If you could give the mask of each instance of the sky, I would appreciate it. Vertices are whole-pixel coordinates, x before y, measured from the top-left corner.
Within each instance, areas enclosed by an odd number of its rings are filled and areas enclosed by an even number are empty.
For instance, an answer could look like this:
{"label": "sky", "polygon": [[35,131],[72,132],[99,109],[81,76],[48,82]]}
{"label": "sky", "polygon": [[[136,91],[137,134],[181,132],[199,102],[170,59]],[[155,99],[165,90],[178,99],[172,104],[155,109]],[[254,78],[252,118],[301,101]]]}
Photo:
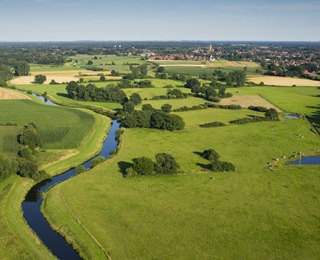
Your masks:
{"label": "sky", "polygon": [[320,41],[320,0],[314,0],[223,0],[135,0],[4,0],[0,0],[0,42],[17,41],[78,41],[82,40],[103,41],[176,41],[190,40],[203,41]]}

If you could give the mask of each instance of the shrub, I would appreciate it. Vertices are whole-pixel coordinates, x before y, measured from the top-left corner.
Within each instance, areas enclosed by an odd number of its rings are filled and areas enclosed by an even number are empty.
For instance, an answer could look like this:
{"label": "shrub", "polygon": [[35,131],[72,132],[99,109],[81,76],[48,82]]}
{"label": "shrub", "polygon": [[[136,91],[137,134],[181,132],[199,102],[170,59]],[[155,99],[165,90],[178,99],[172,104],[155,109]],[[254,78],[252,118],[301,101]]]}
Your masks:
{"label": "shrub", "polygon": [[218,161],[216,161],[212,163],[212,171],[217,172],[222,172],[235,171],[235,168],[233,164],[228,162]]}
{"label": "shrub", "polygon": [[221,122],[215,121],[214,122],[206,123],[199,126],[205,128],[212,127],[218,127],[225,126],[225,124]]}
{"label": "shrub", "polygon": [[91,170],[93,168],[99,164],[100,164],[105,161],[105,157],[101,156],[99,156],[97,157],[92,160],[91,159],[90,165]]}
{"label": "shrub", "polygon": [[133,159],[133,160],[134,163],[132,168],[134,172],[135,172],[141,175],[151,175],[155,174],[154,168],[155,168],[154,162],[149,158],[147,157],[142,157]]}
{"label": "shrub", "polygon": [[86,169],[83,165],[79,165],[74,169],[76,170],[76,174],[79,174],[86,171]]}

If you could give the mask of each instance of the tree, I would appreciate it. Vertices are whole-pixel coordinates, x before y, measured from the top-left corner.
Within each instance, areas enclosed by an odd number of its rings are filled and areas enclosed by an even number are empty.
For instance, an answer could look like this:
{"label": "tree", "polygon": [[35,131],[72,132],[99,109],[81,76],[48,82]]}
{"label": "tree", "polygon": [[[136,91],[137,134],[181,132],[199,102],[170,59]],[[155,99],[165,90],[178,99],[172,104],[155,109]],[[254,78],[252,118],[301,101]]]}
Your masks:
{"label": "tree", "polygon": [[86,171],[86,169],[83,165],[79,165],[74,169],[76,170],[76,174],[79,174]]}
{"label": "tree", "polygon": [[129,100],[133,102],[135,106],[141,103],[142,101],[142,100],[141,96],[137,93],[133,93],[130,97]]}
{"label": "tree", "polygon": [[19,168],[18,172],[20,176],[25,177],[33,178],[33,176],[37,173],[38,169],[38,167],[34,161],[28,161],[24,159],[20,161]]}
{"label": "tree", "polygon": [[159,66],[156,71],[156,72],[161,73],[162,73],[166,70],[164,69],[166,68]]}
{"label": "tree", "polygon": [[39,84],[43,84],[46,80],[46,76],[41,74],[37,74],[39,75],[35,75],[34,80],[35,83]]}
{"label": "tree", "polygon": [[100,81],[105,82],[106,80],[105,76],[103,75],[100,76]]}
{"label": "tree", "polygon": [[201,157],[203,157],[203,158],[208,160],[212,162],[218,161],[220,157],[220,155],[213,149],[207,149],[209,150],[205,150],[201,153]]}
{"label": "tree", "polygon": [[93,168],[99,164],[105,161],[105,157],[101,156],[99,156],[90,161],[90,168]]}
{"label": "tree", "polygon": [[19,61],[19,63],[18,61],[14,67],[15,71],[15,74],[18,76],[25,76],[29,75],[30,69],[30,67],[28,63],[24,61]]}
{"label": "tree", "polygon": [[133,159],[134,165],[133,163],[132,169],[136,172],[141,175],[151,175],[155,174],[154,167],[155,167],[154,163],[150,158],[146,157],[139,157],[141,158],[137,158]]}
{"label": "tree", "polygon": [[35,129],[30,127],[26,127],[23,131],[19,136],[19,142],[23,145],[27,146],[32,150],[36,148],[36,147],[40,147],[42,142],[40,137],[37,133]]}
{"label": "tree", "polygon": [[192,89],[192,88],[198,86],[199,88],[201,84],[200,83],[198,80],[199,79],[193,78],[189,79],[188,79],[185,85],[184,86],[184,87]]}
{"label": "tree", "polygon": [[125,102],[123,105],[123,110],[126,112],[130,113],[134,111],[135,104],[131,101],[127,101],[129,102]]}
{"label": "tree", "polygon": [[87,63],[87,65],[93,65],[93,61],[91,60],[90,59]]}
{"label": "tree", "polygon": [[178,164],[172,155],[165,153],[159,153],[154,157],[156,158],[155,169],[156,173],[161,174],[172,174],[177,173],[179,166]]}
{"label": "tree", "polygon": [[142,106],[142,110],[145,111],[146,110],[153,111],[154,109],[151,104],[143,104]]}
{"label": "tree", "polygon": [[165,104],[161,106],[161,109],[163,112],[170,113],[172,106],[169,104]]}
{"label": "tree", "polygon": [[269,119],[270,120],[277,120],[279,119],[279,115],[277,111],[275,110],[277,109],[271,108],[269,109],[265,112],[265,117]]}
{"label": "tree", "polygon": [[10,67],[0,64],[0,86],[6,86],[6,81],[11,79],[12,78],[12,74],[10,68]]}
{"label": "tree", "polygon": [[142,66],[141,64],[139,68],[140,72],[140,78],[146,78],[147,76],[148,70],[147,69],[147,65],[146,64],[142,64]]}
{"label": "tree", "polygon": [[0,153],[0,179],[4,179],[17,172],[17,166],[15,161],[11,160],[4,154]]}
{"label": "tree", "polygon": [[243,71],[237,70],[238,71],[234,71],[230,73],[229,73],[228,77],[231,81],[235,83],[236,87],[240,87],[244,86],[244,85],[246,81],[246,73],[243,69]]}

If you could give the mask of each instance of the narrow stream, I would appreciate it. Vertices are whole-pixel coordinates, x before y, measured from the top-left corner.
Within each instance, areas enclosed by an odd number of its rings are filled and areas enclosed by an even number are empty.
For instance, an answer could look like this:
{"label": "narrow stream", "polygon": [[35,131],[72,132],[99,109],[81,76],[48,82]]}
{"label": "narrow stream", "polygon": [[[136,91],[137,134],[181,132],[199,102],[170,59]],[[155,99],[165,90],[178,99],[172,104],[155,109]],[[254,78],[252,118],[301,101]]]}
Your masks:
{"label": "narrow stream", "polygon": [[[81,259],[77,251],[74,250],[71,245],[67,243],[65,239],[52,229],[49,224],[43,216],[40,209],[43,200],[42,197],[43,192],[44,192],[57,183],[64,181],[76,175],[75,169],[73,168],[64,173],[38,183],[31,188],[27,194],[23,203],[22,204],[23,215],[27,223],[33,230],[52,253],[54,255],[60,259],[66,259],[70,260],[77,259]],[[103,156],[107,159],[109,157],[109,153],[117,147],[117,143],[115,139],[115,133],[119,128],[119,123],[114,120],[110,129],[107,137],[103,144],[102,149],[98,156]],[[84,163],[83,164],[85,168],[89,168],[92,158]]]}

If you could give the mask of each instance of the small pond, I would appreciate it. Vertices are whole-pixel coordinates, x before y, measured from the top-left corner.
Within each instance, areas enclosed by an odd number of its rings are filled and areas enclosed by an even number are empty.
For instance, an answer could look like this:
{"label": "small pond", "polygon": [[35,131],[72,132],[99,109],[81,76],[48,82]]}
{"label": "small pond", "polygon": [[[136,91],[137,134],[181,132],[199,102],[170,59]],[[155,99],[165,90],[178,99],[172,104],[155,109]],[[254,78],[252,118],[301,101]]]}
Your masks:
{"label": "small pond", "polygon": [[40,95],[32,94],[34,96],[38,98],[42,101],[48,104],[52,105],[56,105],[56,106],[58,105],[54,103],[48,99]]}
{"label": "small pond", "polygon": [[320,165],[320,156],[309,156],[305,157],[302,157],[300,161],[300,159],[294,161],[286,162],[285,165],[300,165],[298,164],[305,165]]}
{"label": "small pond", "polygon": [[300,117],[291,115],[288,115],[284,116],[285,118],[290,119],[300,119],[298,118]]}

